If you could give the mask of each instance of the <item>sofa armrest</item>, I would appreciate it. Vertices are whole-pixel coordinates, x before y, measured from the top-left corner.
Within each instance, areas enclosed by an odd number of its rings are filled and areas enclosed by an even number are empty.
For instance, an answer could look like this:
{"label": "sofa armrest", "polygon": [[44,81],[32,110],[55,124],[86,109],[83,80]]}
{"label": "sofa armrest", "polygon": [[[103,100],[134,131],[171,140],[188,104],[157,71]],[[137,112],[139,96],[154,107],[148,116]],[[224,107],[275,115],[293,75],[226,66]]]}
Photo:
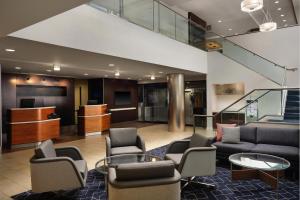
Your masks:
{"label": "sofa armrest", "polygon": [[171,153],[182,153],[184,152],[189,148],[190,140],[177,140],[179,141],[175,141],[171,143],[170,143],[169,147],[167,149],[166,154]]}
{"label": "sofa armrest", "polygon": [[73,146],[69,146],[67,147],[63,147],[55,148],[56,153],[57,157],[68,157],[73,159],[74,160],[83,160],[83,157],[80,151],[77,147]]}
{"label": "sofa armrest", "polygon": [[181,160],[178,170],[182,175],[183,177],[200,176],[206,176],[215,174],[216,168],[216,152],[217,148],[213,145],[209,147],[196,147],[187,149],[184,153]]}
{"label": "sofa armrest", "polygon": [[74,162],[71,158],[67,157],[54,157],[50,158],[44,158],[38,159],[32,158],[30,161],[31,178],[32,186],[32,192],[43,192],[63,190],[68,190],[76,188],[85,187],[85,180],[83,179]]}
{"label": "sofa armrest", "polygon": [[137,138],[137,148],[138,146],[141,150],[142,148],[142,150],[145,155],[146,152],[145,143],[143,139],[138,135]]}
{"label": "sofa armrest", "polygon": [[106,155],[107,157],[111,155],[111,141],[110,137],[106,136],[105,138],[106,142]]}

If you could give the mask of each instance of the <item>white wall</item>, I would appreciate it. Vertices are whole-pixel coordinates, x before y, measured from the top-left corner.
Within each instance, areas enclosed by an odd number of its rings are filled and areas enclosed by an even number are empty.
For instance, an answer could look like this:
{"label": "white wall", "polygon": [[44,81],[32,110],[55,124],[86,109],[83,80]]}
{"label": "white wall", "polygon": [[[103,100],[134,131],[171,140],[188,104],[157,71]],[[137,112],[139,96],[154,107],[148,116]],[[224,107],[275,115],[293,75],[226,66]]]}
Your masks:
{"label": "white wall", "polygon": [[272,32],[264,33],[260,32],[256,33],[232,37],[228,39],[252,51],[257,54],[262,56],[280,65],[285,66],[289,68],[298,68],[298,71],[294,72],[288,72],[287,81],[287,85],[291,87],[299,87],[299,79],[300,57],[300,26],[294,26],[296,27],[283,28]]}
{"label": "white wall", "polygon": [[243,82],[245,85],[245,94],[255,89],[262,88],[274,88],[279,86],[258,74],[241,65],[217,52],[208,52],[208,62],[207,85],[207,108],[208,114],[212,114],[212,112],[216,112],[220,111],[244,95],[215,95],[214,84],[219,84],[236,83]]}
{"label": "white wall", "polygon": [[116,16],[107,14],[87,5],[83,5],[78,7],[16,32],[10,36],[63,46],[98,53],[105,54],[146,62],[203,73],[207,73],[207,53],[198,49],[176,41],[167,37],[138,26]]}

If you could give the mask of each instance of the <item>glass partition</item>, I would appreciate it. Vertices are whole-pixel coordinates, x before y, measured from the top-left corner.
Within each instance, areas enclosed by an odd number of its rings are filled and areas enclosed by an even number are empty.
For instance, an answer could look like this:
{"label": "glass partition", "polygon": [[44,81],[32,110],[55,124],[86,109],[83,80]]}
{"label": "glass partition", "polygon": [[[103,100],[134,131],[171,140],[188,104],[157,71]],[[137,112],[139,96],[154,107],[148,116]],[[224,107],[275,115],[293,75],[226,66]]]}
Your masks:
{"label": "glass partition", "polygon": [[123,5],[122,16],[128,20],[136,24],[144,27],[148,29],[153,30],[154,28],[154,17],[153,19],[154,6],[153,1],[145,0],[123,0]]}
{"label": "glass partition", "polygon": [[176,38],[175,23],[175,12],[165,6],[161,4],[159,6],[159,31],[160,33],[165,35],[169,37],[174,39]]}
{"label": "glass partition", "polygon": [[175,16],[176,26],[175,34],[176,36],[176,40],[187,44],[189,43],[189,34],[188,36],[189,31],[188,20],[182,16],[181,15],[177,15]]}

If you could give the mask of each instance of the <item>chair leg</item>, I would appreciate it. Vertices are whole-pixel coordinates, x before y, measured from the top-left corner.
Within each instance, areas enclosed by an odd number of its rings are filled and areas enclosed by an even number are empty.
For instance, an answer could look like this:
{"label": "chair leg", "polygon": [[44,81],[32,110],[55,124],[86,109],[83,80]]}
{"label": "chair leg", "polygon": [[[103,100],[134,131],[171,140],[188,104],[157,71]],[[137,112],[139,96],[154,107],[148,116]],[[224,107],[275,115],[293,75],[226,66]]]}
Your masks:
{"label": "chair leg", "polygon": [[195,181],[194,180],[195,177],[190,177],[186,179],[182,179],[181,182],[181,189],[183,189],[188,186],[196,187],[199,188],[203,188],[212,190],[216,189],[216,185],[212,184],[206,183]]}

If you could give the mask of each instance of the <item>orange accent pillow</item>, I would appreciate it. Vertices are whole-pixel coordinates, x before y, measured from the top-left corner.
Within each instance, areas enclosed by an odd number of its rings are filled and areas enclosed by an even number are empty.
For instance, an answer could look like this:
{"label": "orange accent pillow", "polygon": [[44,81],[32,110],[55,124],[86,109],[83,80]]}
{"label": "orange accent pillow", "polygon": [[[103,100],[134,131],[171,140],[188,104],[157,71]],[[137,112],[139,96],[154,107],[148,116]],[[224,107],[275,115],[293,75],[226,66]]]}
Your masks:
{"label": "orange accent pillow", "polygon": [[216,138],[217,141],[221,141],[222,140],[223,132],[223,127],[236,127],[237,124],[221,124],[217,123]]}

